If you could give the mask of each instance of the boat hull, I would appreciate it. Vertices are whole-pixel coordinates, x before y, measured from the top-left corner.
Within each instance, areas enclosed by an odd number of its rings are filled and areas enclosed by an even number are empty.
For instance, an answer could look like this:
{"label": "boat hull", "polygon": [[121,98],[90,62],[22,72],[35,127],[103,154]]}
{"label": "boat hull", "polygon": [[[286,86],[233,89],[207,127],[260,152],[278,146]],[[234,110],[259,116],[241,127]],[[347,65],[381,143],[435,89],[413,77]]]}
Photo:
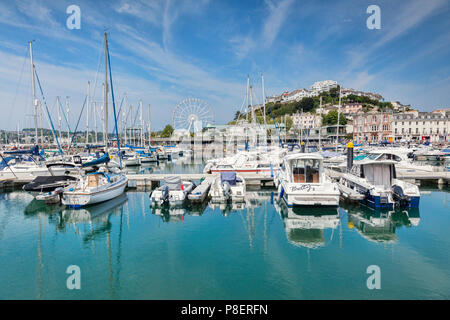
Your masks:
{"label": "boat hull", "polygon": [[74,208],[79,208],[85,206],[110,200],[119,196],[123,193],[127,185],[128,178],[126,178],[112,185],[108,188],[97,192],[89,193],[73,191],[65,191],[63,195],[63,199],[62,201],[64,205]]}

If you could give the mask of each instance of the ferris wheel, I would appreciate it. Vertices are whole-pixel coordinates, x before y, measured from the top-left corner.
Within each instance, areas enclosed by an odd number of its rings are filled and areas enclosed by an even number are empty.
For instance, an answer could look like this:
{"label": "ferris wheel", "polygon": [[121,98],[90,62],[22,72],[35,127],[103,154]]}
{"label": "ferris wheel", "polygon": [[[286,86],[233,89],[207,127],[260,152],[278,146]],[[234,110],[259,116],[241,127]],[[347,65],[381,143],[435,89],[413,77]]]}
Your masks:
{"label": "ferris wheel", "polygon": [[174,130],[181,131],[191,132],[192,131],[197,132],[199,131],[209,124],[214,124],[214,115],[212,110],[208,103],[200,99],[196,98],[189,98],[180,102],[175,108],[173,112],[172,119]]}

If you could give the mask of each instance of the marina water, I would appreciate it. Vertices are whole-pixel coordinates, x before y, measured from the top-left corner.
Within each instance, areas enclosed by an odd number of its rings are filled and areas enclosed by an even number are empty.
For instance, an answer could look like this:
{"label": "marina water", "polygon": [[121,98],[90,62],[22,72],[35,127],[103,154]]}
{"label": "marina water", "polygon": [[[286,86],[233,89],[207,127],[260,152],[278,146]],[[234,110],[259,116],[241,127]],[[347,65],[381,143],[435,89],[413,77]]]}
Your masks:
{"label": "marina water", "polygon": [[[328,210],[305,209],[288,212],[277,200],[275,189],[249,191],[249,201],[238,207],[224,206],[212,208],[207,205],[163,210],[150,208],[149,192],[130,191],[111,201],[77,210],[68,209],[62,206],[40,204],[25,192],[13,190],[0,194],[0,299],[446,299],[450,298],[450,273],[448,266],[450,259],[449,206],[450,190],[422,187],[420,209],[389,212],[377,212],[363,206],[341,205],[340,209]],[[81,271],[81,290],[69,290],[65,284],[69,275],[65,272],[70,265],[79,266]],[[381,273],[381,288],[372,290],[367,288],[367,268],[371,265],[379,266]],[[202,166],[169,164],[164,168],[143,168],[148,171],[154,170],[168,170],[172,172],[198,172]]]}

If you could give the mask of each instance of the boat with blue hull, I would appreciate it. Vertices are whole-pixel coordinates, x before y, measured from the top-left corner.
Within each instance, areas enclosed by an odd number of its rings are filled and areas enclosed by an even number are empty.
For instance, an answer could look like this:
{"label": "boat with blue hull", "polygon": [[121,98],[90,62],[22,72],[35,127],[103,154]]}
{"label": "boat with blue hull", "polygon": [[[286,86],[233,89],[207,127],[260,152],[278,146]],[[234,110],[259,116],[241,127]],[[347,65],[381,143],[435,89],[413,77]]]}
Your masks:
{"label": "boat with blue hull", "polygon": [[363,197],[358,201],[370,207],[380,209],[393,209],[394,207],[409,208],[418,208],[420,201],[420,193],[418,187],[413,184],[396,178],[396,162],[392,160],[375,160],[366,159],[357,162],[346,172],[341,175],[339,182],[340,190],[347,189],[359,193]]}

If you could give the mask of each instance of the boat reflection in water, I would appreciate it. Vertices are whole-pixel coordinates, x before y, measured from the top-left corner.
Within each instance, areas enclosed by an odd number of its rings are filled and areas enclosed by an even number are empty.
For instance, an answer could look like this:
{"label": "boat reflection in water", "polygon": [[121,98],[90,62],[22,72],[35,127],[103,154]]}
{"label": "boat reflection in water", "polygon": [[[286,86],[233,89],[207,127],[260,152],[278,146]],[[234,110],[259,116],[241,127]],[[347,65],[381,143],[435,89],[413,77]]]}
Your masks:
{"label": "boat reflection in water", "polygon": [[124,193],[119,196],[115,198],[108,201],[78,209],[73,209],[66,207],[62,211],[62,215],[61,217],[64,222],[69,224],[76,223],[92,222],[101,221],[107,221],[110,213],[113,213],[116,208],[125,204],[128,199],[127,195],[128,194]]}
{"label": "boat reflection in water", "polygon": [[[110,214],[115,212],[115,209],[121,208],[127,202],[128,198],[126,192],[118,197],[108,201],[81,208],[82,209],[72,209],[61,204],[52,204],[50,205],[46,204],[42,201],[38,201],[34,199],[28,204],[24,211],[25,216],[32,217],[37,216],[40,218],[47,215],[49,223],[55,225],[57,231],[66,231],[67,226],[85,223],[94,224],[104,224],[108,222]],[[79,233],[79,229],[77,229],[77,233]]]}
{"label": "boat reflection in water", "polygon": [[152,206],[151,209],[152,214],[159,216],[162,218],[163,222],[179,222],[184,221],[184,217],[187,211],[186,207],[180,206],[173,206],[165,205],[159,206]]}
{"label": "boat reflection in water", "polygon": [[393,243],[397,241],[396,229],[403,226],[410,227],[417,227],[420,222],[420,216],[419,209],[415,208],[400,210],[372,210],[363,206],[359,206],[359,207],[347,209],[348,217],[348,229],[354,229],[364,238],[372,242],[385,243]]}
{"label": "boat reflection in water", "polygon": [[219,209],[222,213],[222,215],[226,217],[230,215],[231,213],[236,211],[240,211],[246,208],[246,203],[244,202],[238,202],[218,203],[211,202],[210,201],[209,206],[212,210]]}
{"label": "boat reflection in water", "polygon": [[340,224],[339,208],[309,207],[288,207],[283,199],[278,199],[274,201],[274,206],[284,223],[287,240],[293,245],[310,249],[315,249],[326,245],[325,234],[325,229],[332,229],[330,241],[333,239],[334,231]]}

